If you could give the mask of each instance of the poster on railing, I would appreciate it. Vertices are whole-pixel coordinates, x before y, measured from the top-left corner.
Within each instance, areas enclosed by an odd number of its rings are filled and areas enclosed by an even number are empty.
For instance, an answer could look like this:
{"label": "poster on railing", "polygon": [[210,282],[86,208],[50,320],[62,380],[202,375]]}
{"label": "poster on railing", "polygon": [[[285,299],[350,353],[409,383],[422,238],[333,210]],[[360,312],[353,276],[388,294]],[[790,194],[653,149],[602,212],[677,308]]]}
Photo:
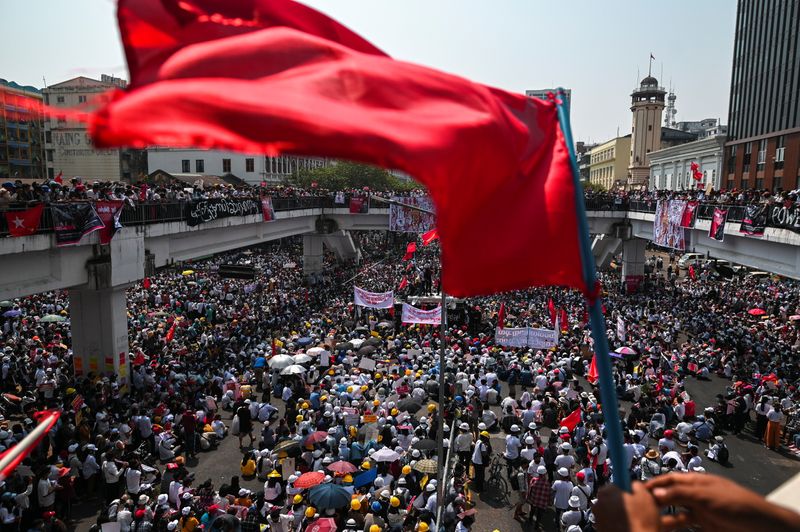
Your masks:
{"label": "poster on railing", "polygon": [[800,209],[796,204],[788,204],[781,203],[768,208],[768,215],[767,220],[770,227],[787,229],[796,232],[800,232]]}
{"label": "poster on railing", "polygon": [[759,204],[752,205],[747,205],[740,226],[739,233],[751,236],[757,236],[759,237],[764,235],[767,221],[767,209],[765,205]]}
{"label": "poster on railing", "polygon": [[271,197],[265,197],[267,196],[261,198],[261,208],[264,222],[268,222],[275,219],[275,212],[273,206]]}
{"label": "poster on railing", "polygon": [[367,197],[359,196],[353,196],[350,198],[349,209],[350,214],[368,214],[369,210],[369,203]]}
{"label": "poster on railing", "polygon": [[495,343],[508,347],[529,347],[535,349],[549,349],[557,346],[558,340],[558,330],[524,327],[526,328],[497,328],[495,332]]}
{"label": "poster on railing", "polygon": [[663,200],[657,202],[654,219],[653,234],[653,240],[655,244],[665,247],[683,251],[685,248],[684,228],[681,225],[686,202],[681,200]]}
{"label": "poster on railing", "polygon": [[378,293],[366,291],[354,285],[354,304],[360,306],[379,309],[388,309],[393,307],[394,301],[394,296],[393,291]]}
{"label": "poster on railing", "polygon": [[708,236],[712,239],[722,242],[724,239],[724,231],[728,213],[728,209],[715,208],[712,218]]}
{"label": "poster on railing", "polygon": [[[391,231],[420,233],[428,231],[435,226],[435,215],[418,210],[393,203],[389,209],[389,227]],[[415,196],[411,197],[393,196],[392,201],[434,212],[434,206],[433,202],[429,196]]]}
{"label": "poster on railing", "polygon": [[442,312],[441,306],[439,306],[435,309],[431,310],[426,310],[420,309],[406,303],[403,303],[402,310],[402,323],[411,323],[418,324],[437,325],[441,324]]}
{"label": "poster on railing", "polygon": [[225,217],[255,215],[262,214],[262,210],[261,203],[253,199],[209,199],[205,200],[193,201],[186,203],[184,212],[187,224],[190,226],[195,226],[221,218]]}
{"label": "poster on railing", "polygon": [[105,226],[99,230],[99,237],[100,243],[105,245],[109,244],[118,229],[123,227],[120,222],[120,218],[124,202],[121,200],[104,200],[95,202],[95,206],[97,214]]}
{"label": "poster on railing", "polygon": [[696,219],[697,210],[699,203],[698,201],[686,201],[685,204],[680,225],[684,228],[694,228],[695,223]]}
{"label": "poster on railing", "polygon": [[55,203],[50,206],[53,219],[55,237],[57,246],[64,246],[75,245],[86,235],[103,228],[104,224],[98,215],[93,204],[89,203]]}

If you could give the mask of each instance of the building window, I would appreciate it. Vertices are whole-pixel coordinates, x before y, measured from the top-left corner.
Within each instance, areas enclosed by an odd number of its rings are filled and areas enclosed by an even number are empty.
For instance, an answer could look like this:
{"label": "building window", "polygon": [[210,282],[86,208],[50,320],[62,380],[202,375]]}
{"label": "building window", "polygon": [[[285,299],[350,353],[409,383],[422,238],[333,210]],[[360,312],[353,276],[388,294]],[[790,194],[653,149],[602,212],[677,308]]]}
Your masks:
{"label": "building window", "polygon": [[755,189],[759,190],[762,189],[763,189],[764,182],[763,178],[760,178],[755,180]]}
{"label": "building window", "polygon": [[186,159],[188,160],[182,160],[181,163],[181,172],[184,173],[188,173],[191,171],[190,168],[190,160]]}
{"label": "building window", "polygon": [[48,131],[45,132],[45,142],[48,143],[52,143],[52,132],[48,130]]}
{"label": "building window", "polygon": [[196,173],[200,173],[204,172],[204,160],[200,159],[195,160],[195,171]]}
{"label": "building window", "polygon": [[86,103],[86,95],[79,95],[78,98],[78,102],[81,103]]}
{"label": "building window", "polygon": [[222,169],[223,173],[230,173],[231,171],[231,159],[222,159]]}
{"label": "building window", "polygon": [[777,175],[773,177],[773,191],[781,191],[782,189],[782,176]]}
{"label": "building window", "polygon": [[53,154],[54,150],[53,149],[50,149],[46,150],[46,160],[49,162],[53,162]]}
{"label": "building window", "polygon": [[648,125],[648,131],[652,131],[652,125]]}
{"label": "building window", "polygon": [[733,174],[735,171],[735,167],[737,147],[736,145],[730,147],[729,155],[727,163],[727,168],[728,174]]}
{"label": "building window", "polygon": [[778,137],[776,145],[776,150],[774,160],[775,161],[774,166],[775,169],[781,169],[784,167],[785,149],[785,137],[782,135]]}
{"label": "building window", "polygon": [[732,190],[734,187],[734,181],[733,179],[729,179],[727,180],[727,184],[726,186],[727,190]]}
{"label": "building window", "polygon": [[248,158],[245,160],[246,166],[245,172],[254,172],[254,159],[252,158]]}
{"label": "building window", "polygon": [[57,96],[57,103],[64,103],[65,101],[65,97],[63,96]]}
{"label": "building window", "polygon": [[763,170],[765,166],[766,158],[766,139],[762,139],[759,143],[759,150],[757,156],[757,170]]}

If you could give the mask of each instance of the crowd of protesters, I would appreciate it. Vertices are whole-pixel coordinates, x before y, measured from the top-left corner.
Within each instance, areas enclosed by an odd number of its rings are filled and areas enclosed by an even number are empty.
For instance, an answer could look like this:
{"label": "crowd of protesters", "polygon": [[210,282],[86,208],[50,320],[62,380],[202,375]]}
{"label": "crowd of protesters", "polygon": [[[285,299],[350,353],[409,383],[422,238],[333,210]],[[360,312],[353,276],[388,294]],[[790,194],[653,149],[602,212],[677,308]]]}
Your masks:
{"label": "crowd of protesters", "polygon": [[[661,284],[647,293],[623,294],[615,272],[602,274],[611,349],[629,348],[614,362],[616,391],[624,401],[625,468],[612,471],[601,404],[591,380],[591,343],[581,294],[553,288],[514,292],[466,301],[469,311],[447,324],[446,404],[438,405],[438,327],[400,325],[388,312],[352,307],[353,283],[372,291],[394,290],[406,279],[399,296],[438,292],[437,244],[421,248],[410,262],[399,260],[406,247],[402,237],[375,232],[356,235],[365,260],[358,266],[327,261],[324,273],[309,286],[298,264],[303,253],[297,241],[198,262],[187,268],[165,270],[128,290],[130,361],[129,375],[119,376],[90,365],[76,372],[70,339],[68,294],[45,293],[0,303],[3,390],[0,451],[15,445],[35,426],[34,413],[51,407],[64,414],[49,435],[0,487],[0,520],[6,530],[58,530],[68,526],[75,503],[97,505],[100,522],[119,522],[121,531],[210,529],[304,531],[329,519],[340,530],[380,531],[475,530],[474,493],[502,493],[499,477],[507,478],[515,517],[548,529],[594,531],[597,490],[618,474],[648,481],[669,472],[704,473],[707,461],[728,461],[727,436],[750,431],[771,449],[799,443],[797,351],[800,347],[800,286],[795,282],[753,277],[720,281],[699,265],[696,277]],[[551,307],[558,309],[561,333],[557,347],[546,351],[497,345],[493,336],[502,304],[506,327],[555,327]],[[242,459],[231,464],[231,480],[220,485],[198,475],[197,454],[214,451],[227,438],[238,438]],[[697,405],[685,389],[687,379],[710,380],[716,375],[730,381],[714,404]],[[222,279],[215,270],[223,262],[248,263],[256,268],[255,280]],[[452,462],[445,479],[437,478],[437,441],[452,449]],[[618,317],[626,324],[625,341],[615,335]],[[241,485],[255,478],[264,485],[253,491]],[[445,421],[442,435],[436,429],[441,415]]]}

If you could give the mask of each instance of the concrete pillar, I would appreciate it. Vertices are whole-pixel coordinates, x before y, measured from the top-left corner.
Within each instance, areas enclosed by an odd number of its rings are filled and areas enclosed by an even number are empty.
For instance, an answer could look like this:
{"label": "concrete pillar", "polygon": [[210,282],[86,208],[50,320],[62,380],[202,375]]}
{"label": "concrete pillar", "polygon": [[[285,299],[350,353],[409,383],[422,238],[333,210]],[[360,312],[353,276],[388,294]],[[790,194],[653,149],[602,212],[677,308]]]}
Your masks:
{"label": "concrete pillar", "polygon": [[303,272],[308,277],[317,275],[323,271],[323,241],[326,235],[316,234],[307,234],[303,236]]}
{"label": "concrete pillar", "polygon": [[76,375],[85,375],[91,372],[107,375],[116,375],[121,389],[130,382],[130,375],[128,357],[128,332],[126,294],[126,288],[122,286],[102,289],[82,288],[69,289],[72,343],[74,356],[74,366]]}
{"label": "concrete pillar", "polygon": [[625,289],[628,293],[635,292],[644,279],[645,269],[644,269],[646,257],[645,256],[646,242],[644,239],[635,238],[623,241],[623,254],[622,279]]}

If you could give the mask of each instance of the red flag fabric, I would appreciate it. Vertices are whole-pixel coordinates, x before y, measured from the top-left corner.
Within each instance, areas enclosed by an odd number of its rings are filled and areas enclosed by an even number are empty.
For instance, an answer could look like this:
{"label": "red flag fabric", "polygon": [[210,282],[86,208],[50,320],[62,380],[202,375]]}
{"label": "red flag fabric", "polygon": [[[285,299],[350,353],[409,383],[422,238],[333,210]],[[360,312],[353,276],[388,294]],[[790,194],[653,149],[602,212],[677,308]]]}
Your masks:
{"label": "red flag fabric", "polygon": [[688,271],[689,275],[692,280],[696,280],[696,273],[693,265],[690,265],[688,269]]}
{"label": "red flag fabric", "polygon": [[434,241],[439,239],[438,233],[436,227],[424,233],[421,235],[423,246],[428,246]]}
{"label": "red flag fabric", "polygon": [[60,416],[60,411],[52,410],[45,410],[47,411],[36,412],[33,417],[38,421],[38,425],[23,439],[17,444],[0,454],[0,481],[8,478],[18,465],[30,454],[53,427]]}
{"label": "red flag fabric", "polygon": [[568,331],[569,326],[569,322],[568,315],[565,309],[561,308],[560,321],[560,327],[562,332],[564,332]]}
{"label": "red flag fabric", "polygon": [[[226,149],[247,152],[312,154],[359,161],[405,171],[426,185],[436,206],[446,292],[455,296],[478,295],[539,285],[565,285],[589,292],[582,275],[571,163],[554,102],[509,93],[426,67],[394,60],[332,19],[289,0],[119,0],[118,18],[132,82],[89,116],[91,136],[99,148],[156,145]],[[475,242],[493,243],[476,254]]]}
{"label": "red flag fabric", "polygon": [[20,211],[10,211],[5,213],[9,234],[14,237],[30,236],[36,233],[39,227],[41,218],[44,208],[44,204],[40,204],[30,208]]}
{"label": "red flag fabric", "polygon": [[278,353],[277,349],[277,345],[276,340],[275,338],[272,339],[271,352],[272,356],[274,356]]}
{"label": "red flag fabric", "polygon": [[413,257],[417,249],[416,242],[412,242],[407,245],[407,249],[405,254],[402,260],[406,261],[407,260],[411,260]]}
{"label": "red flag fabric", "polygon": [[598,380],[599,374],[596,363],[596,355],[593,355],[590,365],[588,373],[586,377],[589,382],[593,384]]}
{"label": "red flag fabric", "polygon": [[143,280],[143,287],[146,291],[147,290],[151,287],[151,281],[149,277],[145,277]]}
{"label": "red flag fabric", "polygon": [[408,286],[408,280],[406,276],[404,276],[401,281],[398,287],[398,290],[402,290]]}
{"label": "red flag fabric", "polygon": [[555,325],[556,319],[556,308],[552,298],[548,298],[548,309],[550,316],[552,326],[553,325]]}
{"label": "red flag fabric", "polygon": [[59,171],[59,173],[55,176],[54,181],[60,184],[63,184],[63,171]]}
{"label": "red flag fabric", "polygon": [[580,407],[561,420],[559,427],[567,427],[570,433],[574,430],[577,425],[581,420],[581,411]]}
{"label": "red flag fabric", "polygon": [[175,329],[177,322],[176,320],[171,326],[166,335],[166,342],[169,343],[173,340],[175,333]]}
{"label": "red flag fabric", "polygon": [[503,301],[498,312],[497,322],[497,326],[500,330],[504,328],[505,314],[506,314],[505,309],[505,304]]}

